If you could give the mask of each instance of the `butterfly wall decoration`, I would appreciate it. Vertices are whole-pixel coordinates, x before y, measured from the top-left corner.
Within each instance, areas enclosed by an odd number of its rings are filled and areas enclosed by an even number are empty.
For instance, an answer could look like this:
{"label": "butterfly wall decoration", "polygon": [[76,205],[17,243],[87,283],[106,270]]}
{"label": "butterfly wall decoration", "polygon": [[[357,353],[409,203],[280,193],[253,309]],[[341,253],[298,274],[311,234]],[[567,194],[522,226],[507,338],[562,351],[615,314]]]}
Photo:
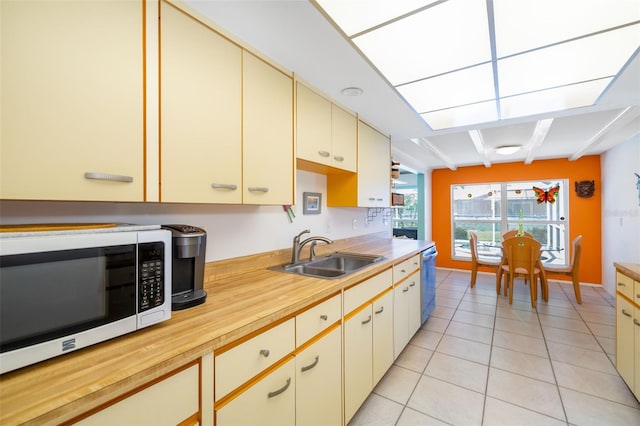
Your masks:
{"label": "butterfly wall decoration", "polygon": [[546,203],[554,204],[559,194],[559,184],[556,185],[546,190],[540,188],[535,186],[532,188],[537,198],[537,204]]}

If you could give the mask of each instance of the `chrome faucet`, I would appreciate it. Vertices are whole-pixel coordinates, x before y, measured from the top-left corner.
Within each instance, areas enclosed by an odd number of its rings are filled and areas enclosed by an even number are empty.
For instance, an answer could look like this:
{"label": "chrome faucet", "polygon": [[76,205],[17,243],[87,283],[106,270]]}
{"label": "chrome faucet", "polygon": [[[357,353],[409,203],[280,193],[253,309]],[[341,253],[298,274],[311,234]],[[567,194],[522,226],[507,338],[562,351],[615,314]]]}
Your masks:
{"label": "chrome faucet", "polygon": [[334,242],[330,239],[325,237],[317,236],[308,238],[302,241],[299,240],[305,233],[310,233],[310,229],[308,229],[301,232],[293,238],[293,243],[291,264],[299,262],[300,258],[300,253],[303,247],[308,243],[312,243],[310,247],[310,256],[309,261],[313,260],[315,253],[315,245],[319,242],[323,242],[327,244],[331,244]]}

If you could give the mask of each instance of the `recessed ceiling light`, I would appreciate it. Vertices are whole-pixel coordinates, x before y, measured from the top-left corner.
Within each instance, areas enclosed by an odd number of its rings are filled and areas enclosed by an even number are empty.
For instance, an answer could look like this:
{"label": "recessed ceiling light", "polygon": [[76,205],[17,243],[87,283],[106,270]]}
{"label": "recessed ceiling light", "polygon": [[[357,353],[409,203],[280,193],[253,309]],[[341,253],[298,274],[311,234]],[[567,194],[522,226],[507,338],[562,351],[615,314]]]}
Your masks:
{"label": "recessed ceiling light", "polygon": [[509,146],[505,146],[497,147],[495,150],[496,153],[502,155],[508,155],[513,154],[518,151],[523,147],[519,145],[507,145]]}
{"label": "recessed ceiling light", "polygon": [[362,94],[363,92],[362,88],[356,87],[348,87],[341,90],[341,93],[346,96],[358,96]]}

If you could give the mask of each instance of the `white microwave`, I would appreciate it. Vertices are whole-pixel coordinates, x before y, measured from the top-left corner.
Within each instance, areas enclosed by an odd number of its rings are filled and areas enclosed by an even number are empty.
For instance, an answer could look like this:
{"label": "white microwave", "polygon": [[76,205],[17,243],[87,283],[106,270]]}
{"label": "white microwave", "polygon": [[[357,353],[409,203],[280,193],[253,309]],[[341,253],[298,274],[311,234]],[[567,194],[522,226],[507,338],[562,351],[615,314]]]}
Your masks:
{"label": "white microwave", "polygon": [[135,226],[127,225],[88,230],[36,231],[0,233],[0,374],[101,342],[166,320],[171,317],[171,233],[156,226]]}

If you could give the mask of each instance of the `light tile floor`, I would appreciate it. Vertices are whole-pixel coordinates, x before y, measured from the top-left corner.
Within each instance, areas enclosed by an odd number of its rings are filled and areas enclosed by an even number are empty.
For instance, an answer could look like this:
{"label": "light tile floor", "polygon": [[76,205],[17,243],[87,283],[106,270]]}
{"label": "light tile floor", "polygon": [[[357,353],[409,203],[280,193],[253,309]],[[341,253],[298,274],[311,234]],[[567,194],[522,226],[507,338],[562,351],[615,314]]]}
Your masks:
{"label": "light tile floor", "polygon": [[469,288],[470,272],[438,270],[436,307],[430,318],[417,333],[350,422],[351,426],[362,425],[509,425],[584,425],[605,426],[640,425],[640,405],[615,370],[615,299],[600,288],[582,286],[582,305],[577,305],[571,284],[550,283],[550,297],[548,303],[539,299],[536,311],[531,308],[528,288],[520,278],[515,284],[513,305],[509,305],[507,297],[496,295],[494,274],[479,274],[475,288]]}

